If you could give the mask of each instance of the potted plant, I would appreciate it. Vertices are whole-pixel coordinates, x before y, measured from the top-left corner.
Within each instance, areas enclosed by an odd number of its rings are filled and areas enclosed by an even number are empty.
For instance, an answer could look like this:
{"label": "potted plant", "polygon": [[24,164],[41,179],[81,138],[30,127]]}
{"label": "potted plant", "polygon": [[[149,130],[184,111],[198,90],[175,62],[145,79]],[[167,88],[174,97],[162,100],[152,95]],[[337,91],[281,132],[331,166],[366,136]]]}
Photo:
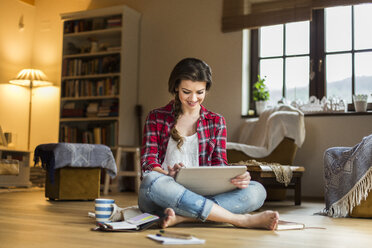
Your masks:
{"label": "potted plant", "polygon": [[366,112],[367,110],[368,99],[368,95],[366,94],[360,94],[356,95],[353,95],[353,98],[355,110],[357,112]]}
{"label": "potted plant", "polygon": [[265,83],[266,78],[265,77],[263,78],[259,75],[258,74],[258,79],[256,83],[253,86],[253,100],[255,101],[256,111],[257,115],[260,115],[266,107],[267,101],[268,101],[270,96],[269,92]]}

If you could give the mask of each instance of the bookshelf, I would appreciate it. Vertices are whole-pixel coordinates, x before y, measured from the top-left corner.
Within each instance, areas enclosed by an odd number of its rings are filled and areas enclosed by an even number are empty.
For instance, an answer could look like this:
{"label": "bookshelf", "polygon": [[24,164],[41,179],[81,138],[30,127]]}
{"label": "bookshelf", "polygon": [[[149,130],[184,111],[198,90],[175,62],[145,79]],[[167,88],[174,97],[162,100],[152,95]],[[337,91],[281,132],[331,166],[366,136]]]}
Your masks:
{"label": "bookshelf", "polygon": [[126,6],[112,6],[114,7],[60,14],[63,22],[63,46],[61,80],[59,142],[104,144],[116,149],[119,145],[132,146],[137,145],[138,139],[136,135],[138,127],[136,122],[135,107],[138,99],[138,55],[140,14]]}

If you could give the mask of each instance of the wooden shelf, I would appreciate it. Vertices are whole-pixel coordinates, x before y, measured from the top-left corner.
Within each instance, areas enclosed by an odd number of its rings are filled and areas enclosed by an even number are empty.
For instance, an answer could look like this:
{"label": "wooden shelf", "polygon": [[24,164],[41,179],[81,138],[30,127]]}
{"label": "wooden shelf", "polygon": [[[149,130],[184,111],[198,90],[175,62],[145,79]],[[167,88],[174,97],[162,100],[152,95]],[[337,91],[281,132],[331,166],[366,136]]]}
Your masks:
{"label": "wooden shelf", "polygon": [[79,79],[89,79],[110,77],[119,76],[122,74],[118,73],[106,73],[104,74],[95,74],[87,75],[71,76],[66,76],[62,77],[62,80]]}
{"label": "wooden shelf", "polygon": [[120,54],[121,51],[100,51],[102,52],[88,53],[83,53],[75,54],[63,55],[63,59],[72,58],[92,57],[103,56],[115,54]]}
{"label": "wooden shelf", "polygon": [[76,37],[90,37],[96,35],[104,35],[106,36],[112,34],[120,34],[122,30],[122,27],[119,27],[115,28],[110,28],[97,30],[78,32],[74,33],[70,33],[64,34],[64,38],[68,38],[71,37],[75,38]]}
{"label": "wooden shelf", "polygon": [[110,95],[108,96],[88,96],[70,97],[61,97],[61,101],[80,101],[93,100],[110,99],[115,99],[119,98],[119,95]]}
{"label": "wooden shelf", "polygon": [[62,118],[61,117],[60,122],[88,122],[105,121],[116,121],[120,119],[117,117],[80,117],[82,118],[78,117],[76,118]]}

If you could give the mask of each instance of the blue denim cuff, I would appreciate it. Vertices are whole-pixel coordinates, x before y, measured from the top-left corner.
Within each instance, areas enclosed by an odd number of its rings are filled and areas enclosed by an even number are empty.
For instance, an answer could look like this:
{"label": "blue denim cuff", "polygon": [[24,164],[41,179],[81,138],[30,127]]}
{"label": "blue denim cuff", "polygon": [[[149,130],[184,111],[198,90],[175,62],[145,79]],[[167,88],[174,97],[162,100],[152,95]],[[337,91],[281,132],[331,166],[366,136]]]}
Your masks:
{"label": "blue denim cuff", "polygon": [[208,199],[206,199],[205,202],[204,206],[201,213],[200,212],[200,217],[199,217],[201,221],[205,222],[207,219],[210,213],[214,203],[212,203],[214,202]]}

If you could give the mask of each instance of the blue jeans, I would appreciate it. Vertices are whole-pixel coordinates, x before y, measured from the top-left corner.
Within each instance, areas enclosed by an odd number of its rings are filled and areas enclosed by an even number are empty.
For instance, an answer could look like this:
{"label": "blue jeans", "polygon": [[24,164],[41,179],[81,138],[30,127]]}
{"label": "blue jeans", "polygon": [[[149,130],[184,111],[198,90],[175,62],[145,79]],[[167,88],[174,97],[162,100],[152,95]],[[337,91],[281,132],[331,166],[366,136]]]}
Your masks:
{"label": "blue jeans", "polygon": [[152,171],[145,174],[140,187],[138,200],[138,204],[141,211],[151,213],[160,216],[164,216],[164,210],[167,208],[172,208],[177,215],[193,218],[205,221],[210,213],[212,207],[214,203],[233,213],[240,214],[251,212],[261,207],[263,204],[266,197],[266,192],[264,188],[259,182],[251,181],[248,187],[244,189],[237,189],[221,194],[209,196],[201,196],[187,189],[176,182],[172,177],[153,171]]}

